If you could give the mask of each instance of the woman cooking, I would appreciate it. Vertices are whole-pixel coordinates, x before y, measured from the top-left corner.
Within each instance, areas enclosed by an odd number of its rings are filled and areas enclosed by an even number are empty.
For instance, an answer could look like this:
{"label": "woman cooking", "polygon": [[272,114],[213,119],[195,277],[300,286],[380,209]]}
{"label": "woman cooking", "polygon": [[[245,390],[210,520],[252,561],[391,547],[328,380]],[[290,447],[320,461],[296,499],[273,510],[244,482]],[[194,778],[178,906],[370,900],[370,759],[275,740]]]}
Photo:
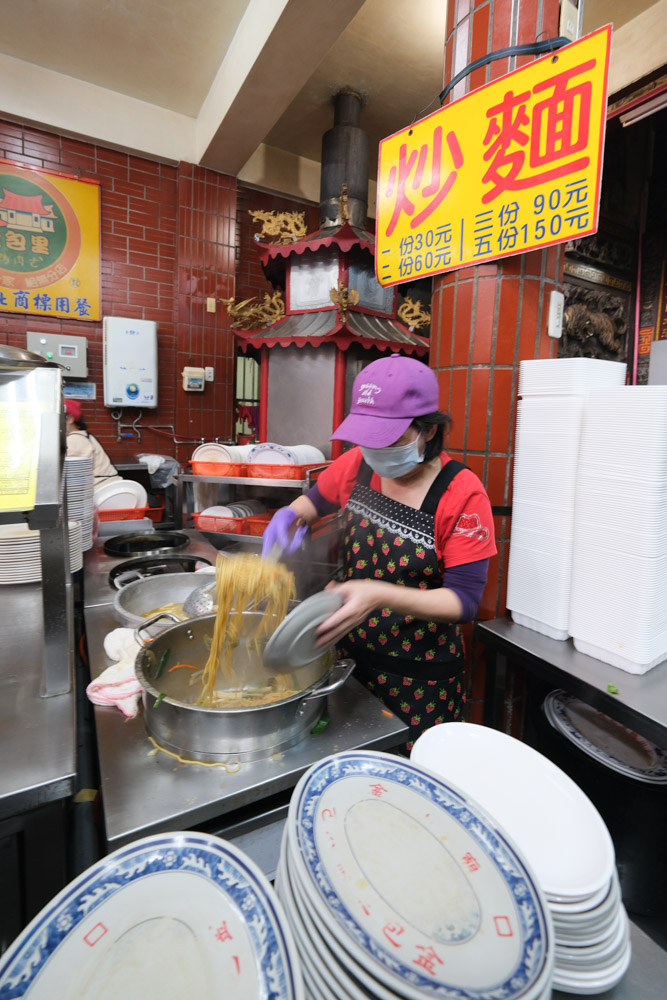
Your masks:
{"label": "woman cooking", "polygon": [[354,380],[350,413],[331,437],[355,444],[323,471],[312,490],[275,514],[264,535],[263,553],[277,543],[289,552],[297,548],[309,526],[326,514],[344,507],[344,582],[331,584],[343,598],[343,606],[318,627],[319,645],[337,645],[340,653],[357,661],[355,676],[410,726],[408,752],[421,731],[435,724],[460,719],[465,701],[464,654],[459,624],[474,618],[486,581],[489,558],[496,553],[491,505],[478,476],[443,452],[443,436],[451,418],[438,411],[438,383],[431,368],[413,359],[396,355],[371,362]]}

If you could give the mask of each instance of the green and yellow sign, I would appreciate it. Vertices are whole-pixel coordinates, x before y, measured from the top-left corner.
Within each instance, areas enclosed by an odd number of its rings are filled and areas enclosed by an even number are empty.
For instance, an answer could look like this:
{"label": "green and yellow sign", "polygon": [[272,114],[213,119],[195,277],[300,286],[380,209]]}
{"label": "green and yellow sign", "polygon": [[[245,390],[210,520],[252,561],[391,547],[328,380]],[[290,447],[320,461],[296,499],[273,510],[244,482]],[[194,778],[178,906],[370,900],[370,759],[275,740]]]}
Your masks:
{"label": "green and yellow sign", "polygon": [[100,196],[98,182],[77,180],[71,177],[0,160],[0,311],[79,320],[98,320],[100,316]]}
{"label": "green and yellow sign", "polygon": [[381,285],[391,285],[589,235],[597,230],[605,124],[611,28],[607,26],[473,92],[381,142],[377,189],[376,274]]}

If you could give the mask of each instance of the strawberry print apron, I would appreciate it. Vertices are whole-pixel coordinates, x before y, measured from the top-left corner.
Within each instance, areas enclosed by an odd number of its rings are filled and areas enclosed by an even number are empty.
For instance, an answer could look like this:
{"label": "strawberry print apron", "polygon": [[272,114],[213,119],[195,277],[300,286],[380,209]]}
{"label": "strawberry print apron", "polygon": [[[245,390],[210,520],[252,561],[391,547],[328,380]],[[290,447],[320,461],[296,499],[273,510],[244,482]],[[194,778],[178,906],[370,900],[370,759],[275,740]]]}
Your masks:
{"label": "strawberry print apron", "polygon": [[[463,644],[459,627],[396,614],[383,607],[339,642],[339,653],[356,661],[355,676],[392,711],[410,726],[407,753],[420,733],[435,724],[460,718],[465,702]],[[452,459],[441,469],[418,511],[370,489],[371,468],[362,460],[356,483],[345,508],[344,556],[344,579],[382,579],[398,585],[430,589],[443,586],[435,546],[435,512],[440,499],[456,474],[465,467]]]}

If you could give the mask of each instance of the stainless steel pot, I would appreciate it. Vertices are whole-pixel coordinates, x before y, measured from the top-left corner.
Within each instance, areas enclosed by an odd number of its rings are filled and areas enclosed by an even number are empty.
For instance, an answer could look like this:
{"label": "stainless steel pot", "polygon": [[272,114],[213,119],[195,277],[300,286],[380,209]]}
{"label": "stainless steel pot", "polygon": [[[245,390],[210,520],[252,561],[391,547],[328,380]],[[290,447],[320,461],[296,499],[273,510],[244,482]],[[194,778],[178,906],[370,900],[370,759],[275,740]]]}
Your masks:
{"label": "stainless steel pot", "polygon": [[212,565],[209,571],[203,570],[197,573],[172,573],[135,580],[124,585],[116,594],[114,600],[114,609],[120,618],[129,626],[136,627],[145,623],[150,612],[155,616],[156,610],[170,604],[180,604],[196,589],[215,579],[215,569]]}
{"label": "stainless steel pot", "polygon": [[[295,670],[286,666],[290,688],[298,693],[268,704],[239,708],[214,708],[194,704],[202,691],[201,676],[184,667],[170,671],[178,663],[187,663],[202,669],[207,661],[216,615],[209,615],[176,624],[148,642],[138,654],[135,663],[136,676],[143,688],[144,718],[148,730],[157,743],[187,759],[211,762],[251,761],[264,758],[295,745],[305,737],[322,715],[328,694],[343,685],[354,667],[354,661],[345,659],[332,664],[332,652],[328,651],[312,662]],[[251,639],[263,616],[261,612],[243,612],[242,635],[233,652],[231,664],[236,680],[232,684],[218,672],[216,691],[264,688],[278,685],[280,671],[266,669]],[[147,631],[160,615],[138,627],[134,634],[141,643],[146,641]],[[162,661],[163,669],[156,677]]]}

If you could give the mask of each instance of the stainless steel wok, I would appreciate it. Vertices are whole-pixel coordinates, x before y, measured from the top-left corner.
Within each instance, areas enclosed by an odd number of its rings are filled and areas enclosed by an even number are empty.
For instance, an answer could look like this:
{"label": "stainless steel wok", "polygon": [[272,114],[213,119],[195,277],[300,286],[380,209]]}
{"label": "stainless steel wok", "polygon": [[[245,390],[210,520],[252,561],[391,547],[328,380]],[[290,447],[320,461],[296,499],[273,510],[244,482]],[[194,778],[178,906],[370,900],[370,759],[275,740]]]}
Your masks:
{"label": "stainless steel wok", "polygon": [[[253,635],[263,616],[261,612],[244,612],[240,639],[232,654],[231,664],[235,679],[231,682],[219,669],[216,681],[216,692],[243,689],[280,688],[280,682],[286,679],[294,693],[278,701],[252,707],[232,708],[207,707],[195,703],[202,693],[201,674],[197,672],[207,662],[216,616],[210,615],[175,624],[147,642],[136,658],[135,671],[143,690],[144,717],[148,731],[158,744],[190,760],[218,762],[250,761],[267,757],[293,746],[305,737],[322,715],[328,694],[343,685],[354,667],[352,659],[335,662],[329,650],[312,662],[296,669],[285,667],[285,671],[267,669],[253,643]],[[135,631],[138,641],[145,642],[155,618],[148,620]],[[197,671],[184,667],[174,668],[182,662],[196,667]]]}

